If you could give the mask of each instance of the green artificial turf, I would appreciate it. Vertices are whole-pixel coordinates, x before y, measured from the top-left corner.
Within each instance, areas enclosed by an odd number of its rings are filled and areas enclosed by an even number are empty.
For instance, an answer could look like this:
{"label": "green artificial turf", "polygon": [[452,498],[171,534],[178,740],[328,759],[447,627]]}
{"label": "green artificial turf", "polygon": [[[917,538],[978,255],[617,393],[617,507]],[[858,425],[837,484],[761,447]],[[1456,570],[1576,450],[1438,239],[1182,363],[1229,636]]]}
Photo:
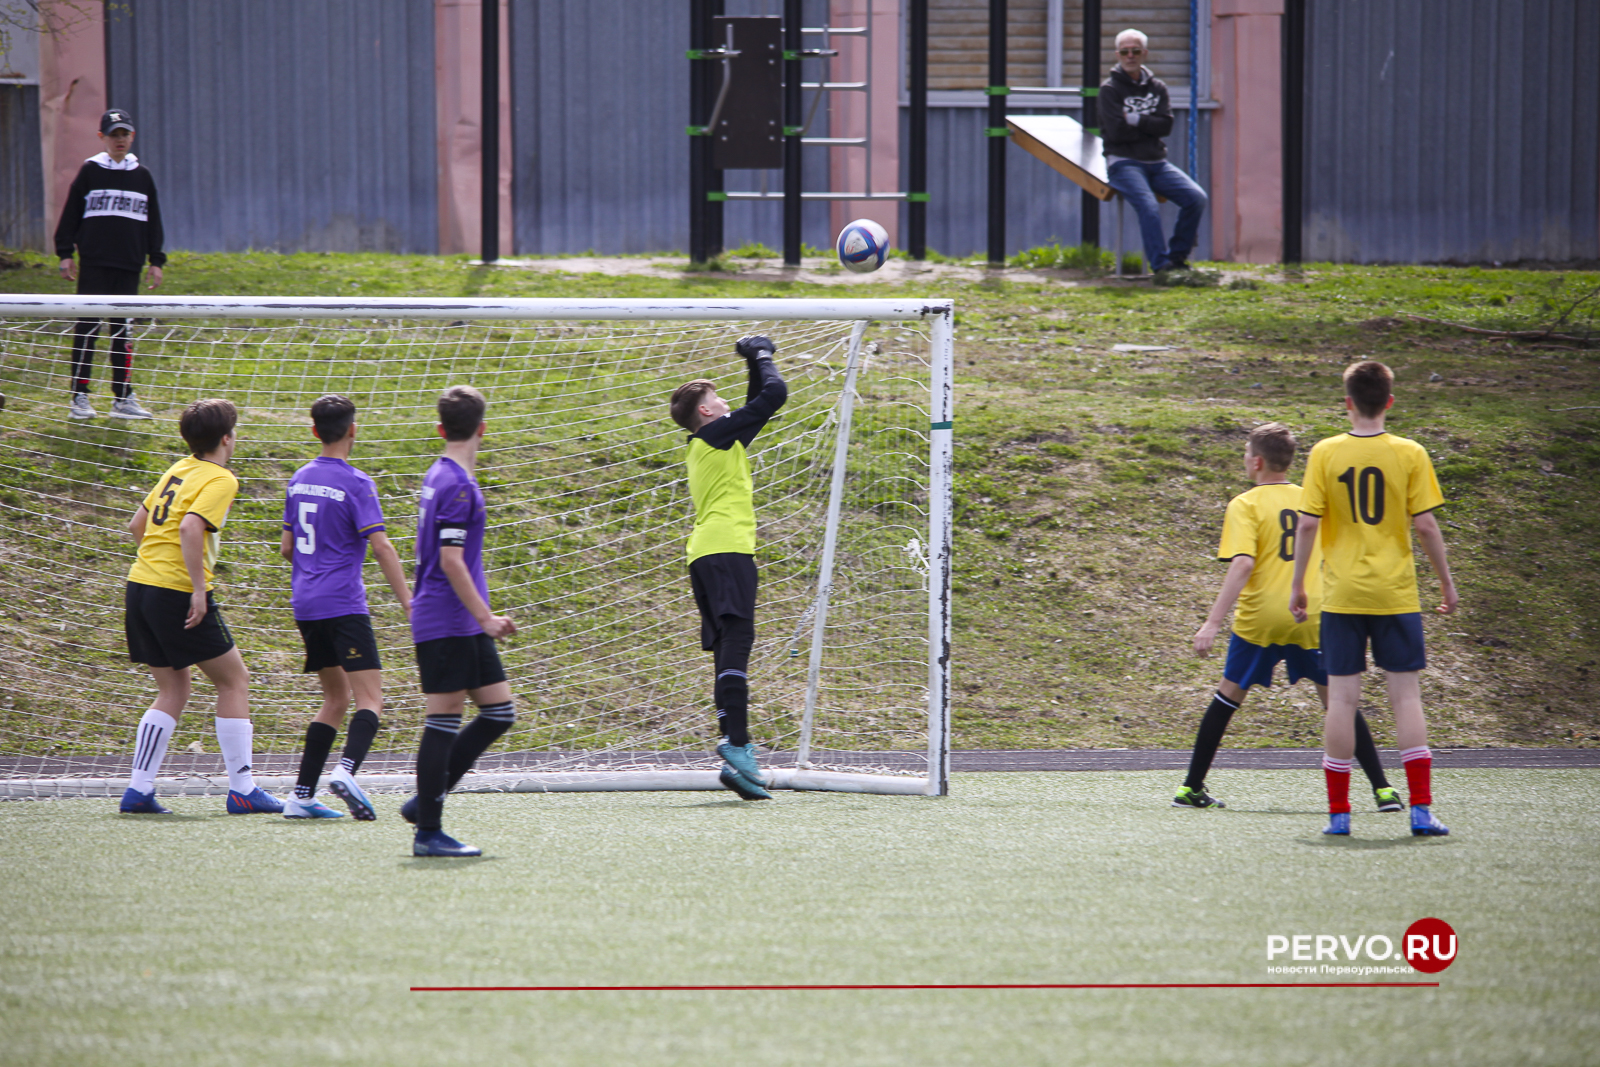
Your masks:
{"label": "green artificial turf", "polygon": [[[446,828],[486,848],[481,861],[414,860],[390,795],[376,825],[224,816],[220,798],[177,799],[175,817],[120,817],[108,799],[0,804],[0,1061],[22,1064],[821,1064],[1581,1064],[1600,1046],[1596,953],[1600,771],[1455,770],[1439,773],[1437,811],[1455,831],[1448,839],[1411,839],[1403,815],[1377,815],[1359,795],[1352,839],[1324,839],[1319,776],[1307,771],[1217,771],[1210,784],[1230,808],[1206,813],[1168,807],[1177,773],[959,774],[947,799],[783,793],[774,803],[743,804],[716,793],[453,796]],[[1398,942],[1409,923],[1430,915],[1452,924],[1461,949],[1436,988],[411,993],[416,985],[541,985],[931,983],[1239,983],[1307,980],[1267,973],[1268,935],[1384,935]]]}

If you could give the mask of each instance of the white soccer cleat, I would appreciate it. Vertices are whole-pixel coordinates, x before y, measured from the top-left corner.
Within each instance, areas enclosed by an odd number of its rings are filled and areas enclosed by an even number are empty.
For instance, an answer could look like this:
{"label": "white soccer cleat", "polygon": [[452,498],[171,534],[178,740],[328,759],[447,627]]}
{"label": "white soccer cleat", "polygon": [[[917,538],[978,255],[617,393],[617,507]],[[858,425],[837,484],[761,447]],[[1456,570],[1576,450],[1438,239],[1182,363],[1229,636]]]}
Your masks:
{"label": "white soccer cleat", "polygon": [[318,801],[314,797],[303,799],[291,796],[283,801],[283,816],[287,819],[333,819],[344,818],[343,813],[337,812]]}
{"label": "white soccer cleat", "polygon": [[126,397],[118,398],[113,402],[110,413],[111,418],[130,420],[149,419],[153,418],[153,414],[142,406],[134,394],[130,393]]}
{"label": "white soccer cleat", "polygon": [[74,420],[86,420],[96,418],[97,414],[90,401],[87,393],[74,393],[70,405],[68,417]]}

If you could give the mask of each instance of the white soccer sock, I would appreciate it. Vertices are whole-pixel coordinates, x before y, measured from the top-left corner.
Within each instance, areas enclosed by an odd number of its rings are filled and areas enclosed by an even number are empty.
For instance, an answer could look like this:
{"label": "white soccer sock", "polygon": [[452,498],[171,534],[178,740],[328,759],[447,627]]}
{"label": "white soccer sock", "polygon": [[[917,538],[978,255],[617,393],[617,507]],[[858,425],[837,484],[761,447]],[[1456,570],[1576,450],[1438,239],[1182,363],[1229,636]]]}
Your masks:
{"label": "white soccer sock", "polygon": [[167,750],[168,744],[177,724],[174,718],[154,707],[145,712],[140,721],[136,736],[136,748],[133,760],[130,785],[139,792],[147,794],[153,791],[155,781]]}
{"label": "white soccer sock", "polygon": [[252,772],[253,725],[249,719],[225,718],[217,717],[215,721],[216,734],[228,774],[230,790],[247,795],[256,788]]}

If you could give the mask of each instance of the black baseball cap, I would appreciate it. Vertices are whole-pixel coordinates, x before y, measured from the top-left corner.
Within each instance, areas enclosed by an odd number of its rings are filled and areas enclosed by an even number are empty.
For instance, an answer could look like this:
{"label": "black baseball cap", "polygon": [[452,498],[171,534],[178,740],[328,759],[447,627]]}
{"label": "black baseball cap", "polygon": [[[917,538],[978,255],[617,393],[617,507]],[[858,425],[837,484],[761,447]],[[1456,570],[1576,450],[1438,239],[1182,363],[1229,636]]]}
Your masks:
{"label": "black baseball cap", "polygon": [[100,121],[100,133],[109,134],[118,129],[134,130],[135,127],[129,113],[121,109],[112,108],[104,113]]}

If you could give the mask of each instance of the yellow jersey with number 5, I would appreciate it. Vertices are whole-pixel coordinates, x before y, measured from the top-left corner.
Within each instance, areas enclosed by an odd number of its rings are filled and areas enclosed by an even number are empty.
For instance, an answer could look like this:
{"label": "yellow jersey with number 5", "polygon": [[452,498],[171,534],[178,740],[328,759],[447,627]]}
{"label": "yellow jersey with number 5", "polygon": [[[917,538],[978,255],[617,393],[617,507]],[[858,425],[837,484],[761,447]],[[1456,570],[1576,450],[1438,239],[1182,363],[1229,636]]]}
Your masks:
{"label": "yellow jersey with number 5", "polygon": [[221,531],[238,490],[238,479],[230,470],[215,463],[189,456],[171,466],[143,501],[147,516],[144,538],[139,545],[137,558],[128,575],[128,581],[186,592],[194,592],[182,555],[178,532],[183,518],[192,513],[205,520],[207,532],[204,542],[203,567],[207,590],[211,588]]}
{"label": "yellow jersey with number 5", "polygon": [[1313,543],[1307,572],[1308,620],[1297,624],[1289,608],[1302,487],[1291,483],[1260,484],[1234,498],[1228,506],[1217,558],[1228,561],[1239,555],[1252,556],[1255,565],[1235,607],[1232,631],[1242,639],[1256,645],[1295,645],[1312,650],[1320,646],[1321,553]]}
{"label": "yellow jersey with number 5", "polygon": [[1420,612],[1420,606],[1411,536],[1411,518],[1445,503],[1428,452],[1416,442],[1386,433],[1371,435],[1342,434],[1319,442],[1312,450],[1306,466],[1301,511],[1320,518],[1319,539],[1325,557],[1322,610],[1336,613],[1386,615]]}

